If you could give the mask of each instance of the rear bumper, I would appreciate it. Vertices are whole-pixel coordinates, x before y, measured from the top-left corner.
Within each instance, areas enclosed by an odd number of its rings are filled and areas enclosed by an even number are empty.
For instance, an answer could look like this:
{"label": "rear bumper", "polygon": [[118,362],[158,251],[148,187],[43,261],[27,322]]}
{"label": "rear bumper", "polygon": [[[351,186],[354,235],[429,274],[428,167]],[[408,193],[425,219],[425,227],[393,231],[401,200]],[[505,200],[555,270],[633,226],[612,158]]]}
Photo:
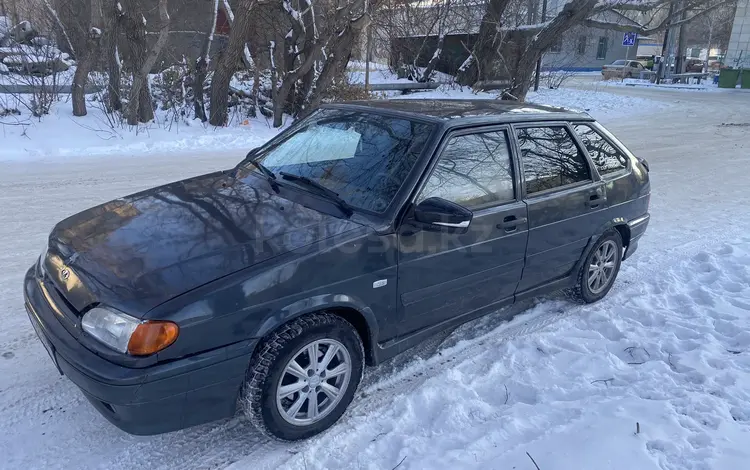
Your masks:
{"label": "rear bumper", "polygon": [[628,222],[628,226],[630,230],[630,242],[624,255],[623,260],[629,258],[637,249],[639,240],[644,234],[650,221],[650,214],[648,213],[643,216],[639,217]]}
{"label": "rear bumper", "polygon": [[24,284],[25,305],[31,321],[60,371],[82,390],[84,394],[100,413],[117,427],[131,434],[147,435],[163,433],[232,416],[235,412],[240,389],[243,383],[254,343],[234,345],[190,357],[139,369],[125,367],[108,361],[81,345],[58,320],[54,311],[42,294],[33,268],[27,272]]}

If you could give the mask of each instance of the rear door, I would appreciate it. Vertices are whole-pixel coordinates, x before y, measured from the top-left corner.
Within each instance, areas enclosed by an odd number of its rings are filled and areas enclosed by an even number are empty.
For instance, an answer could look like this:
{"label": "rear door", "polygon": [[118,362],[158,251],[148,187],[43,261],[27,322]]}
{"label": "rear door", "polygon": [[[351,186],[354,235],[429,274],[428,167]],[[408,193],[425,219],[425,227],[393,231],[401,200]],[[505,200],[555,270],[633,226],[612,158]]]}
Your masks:
{"label": "rear door", "polygon": [[404,334],[440,323],[485,307],[500,307],[511,302],[522,272],[528,233],[526,205],[521,201],[517,186],[518,171],[515,160],[511,158],[511,140],[510,127],[498,127],[467,130],[451,134],[447,137],[431,172],[417,193],[415,204],[431,197],[439,197],[463,206],[473,212],[473,219],[465,231],[421,226],[408,213],[399,230],[399,293],[404,321],[399,330]]}
{"label": "rear door", "polygon": [[570,275],[576,263],[581,257],[590,237],[598,231],[606,220],[606,190],[597,173],[593,171],[587,155],[579,146],[572,131],[565,122],[514,126],[520,158],[523,196],[528,207],[529,235],[525,267],[518,289],[519,293],[535,288]]}

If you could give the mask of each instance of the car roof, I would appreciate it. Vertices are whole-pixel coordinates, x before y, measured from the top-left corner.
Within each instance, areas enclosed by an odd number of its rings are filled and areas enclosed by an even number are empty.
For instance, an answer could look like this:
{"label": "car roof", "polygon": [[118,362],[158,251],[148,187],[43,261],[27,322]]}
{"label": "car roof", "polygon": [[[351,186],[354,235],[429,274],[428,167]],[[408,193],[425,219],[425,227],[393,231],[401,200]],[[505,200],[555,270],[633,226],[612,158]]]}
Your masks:
{"label": "car roof", "polygon": [[567,109],[534,104],[500,100],[488,99],[469,100],[465,99],[392,99],[384,100],[354,101],[325,105],[325,108],[346,109],[397,114],[402,116],[443,123],[448,122],[451,127],[466,124],[487,124],[538,121],[583,120],[589,121],[594,120],[588,114]]}

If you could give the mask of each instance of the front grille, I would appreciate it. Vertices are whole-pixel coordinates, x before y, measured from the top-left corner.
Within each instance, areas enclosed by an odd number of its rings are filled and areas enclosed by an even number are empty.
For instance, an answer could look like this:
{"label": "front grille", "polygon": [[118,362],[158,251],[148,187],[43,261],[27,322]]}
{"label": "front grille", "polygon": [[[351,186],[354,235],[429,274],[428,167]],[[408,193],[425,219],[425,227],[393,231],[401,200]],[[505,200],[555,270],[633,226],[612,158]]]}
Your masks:
{"label": "front grille", "polygon": [[71,304],[60,290],[55,286],[54,285],[54,290],[57,295],[58,300],[62,302],[68,310],[76,316],[80,316],[80,312]]}
{"label": "front grille", "polygon": [[52,284],[41,279],[37,279],[38,285],[46,301],[60,322],[66,330],[74,336],[78,336],[78,317],[75,309],[70,309],[69,304],[59,292]]}

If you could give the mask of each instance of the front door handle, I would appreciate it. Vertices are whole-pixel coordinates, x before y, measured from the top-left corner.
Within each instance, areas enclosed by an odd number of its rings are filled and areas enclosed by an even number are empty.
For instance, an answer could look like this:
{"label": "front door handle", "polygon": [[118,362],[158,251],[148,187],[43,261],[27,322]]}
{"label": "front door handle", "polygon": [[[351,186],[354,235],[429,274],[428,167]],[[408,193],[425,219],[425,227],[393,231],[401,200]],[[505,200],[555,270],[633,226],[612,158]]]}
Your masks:
{"label": "front door handle", "polygon": [[591,209],[595,209],[599,207],[604,200],[604,198],[598,194],[591,194],[589,197],[588,204]]}
{"label": "front door handle", "polygon": [[518,226],[527,223],[527,218],[525,217],[508,216],[504,218],[502,223],[497,225],[497,229],[504,229],[508,233],[516,231]]}

